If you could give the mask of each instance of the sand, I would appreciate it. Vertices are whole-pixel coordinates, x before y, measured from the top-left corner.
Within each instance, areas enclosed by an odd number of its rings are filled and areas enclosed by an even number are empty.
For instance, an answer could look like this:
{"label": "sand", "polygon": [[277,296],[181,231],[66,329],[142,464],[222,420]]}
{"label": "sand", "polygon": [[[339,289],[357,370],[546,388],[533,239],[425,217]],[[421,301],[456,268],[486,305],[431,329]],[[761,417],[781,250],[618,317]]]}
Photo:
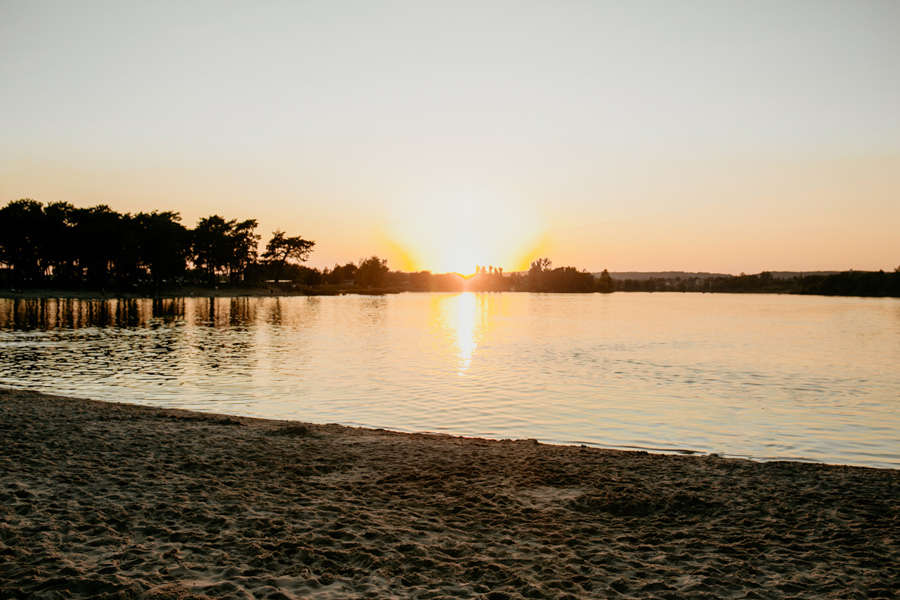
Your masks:
{"label": "sand", "polygon": [[47,396],[31,392],[0,390],[0,598],[271,598],[562,598],[892,598],[900,596],[900,471],[781,462],[763,463],[702,456],[672,456],[542,444],[527,440],[493,441],[234,417]]}

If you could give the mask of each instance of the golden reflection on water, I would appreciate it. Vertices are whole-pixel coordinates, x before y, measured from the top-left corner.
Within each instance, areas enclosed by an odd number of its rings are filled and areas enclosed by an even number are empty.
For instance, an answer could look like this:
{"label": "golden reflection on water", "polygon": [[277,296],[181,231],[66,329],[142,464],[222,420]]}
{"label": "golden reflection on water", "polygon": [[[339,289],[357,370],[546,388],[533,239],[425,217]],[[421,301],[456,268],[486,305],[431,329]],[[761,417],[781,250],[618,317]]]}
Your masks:
{"label": "golden reflection on water", "polygon": [[457,358],[457,374],[464,377],[471,366],[478,344],[484,322],[483,307],[476,295],[470,292],[450,296],[438,296],[434,298],[431,314],[432,328],[439,332],[439,343],[448,348],[452,348]]}
{"label": "golden reflection on water", "polygon": [[103,328],[111,327],[130,328],[147,327],[154,318],[162,318],[166,323],[179,316],[183,316],[184,299],[159,300],[139,299],[47,299],[28,298],[24,299],[3,300],[0,304],[0,328],[34,330],[75,329],[92,327]]}

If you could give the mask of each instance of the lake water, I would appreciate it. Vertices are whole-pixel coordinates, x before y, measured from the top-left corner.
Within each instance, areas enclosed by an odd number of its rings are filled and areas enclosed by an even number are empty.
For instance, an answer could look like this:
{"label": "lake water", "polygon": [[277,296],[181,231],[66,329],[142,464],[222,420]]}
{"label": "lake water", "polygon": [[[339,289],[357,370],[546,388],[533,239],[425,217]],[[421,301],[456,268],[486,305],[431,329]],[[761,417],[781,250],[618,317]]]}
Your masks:
{"label": "lake water", "polygon": [[90,398],[263,417],[498,438],[535,438],[545,442],[707,453],[763,459],[785,459],[900,468],[900,300],[759,295],[629,293],[577,295],[510,293],[419,294],[379,296],[133,300],[0,300],[0,385]]}

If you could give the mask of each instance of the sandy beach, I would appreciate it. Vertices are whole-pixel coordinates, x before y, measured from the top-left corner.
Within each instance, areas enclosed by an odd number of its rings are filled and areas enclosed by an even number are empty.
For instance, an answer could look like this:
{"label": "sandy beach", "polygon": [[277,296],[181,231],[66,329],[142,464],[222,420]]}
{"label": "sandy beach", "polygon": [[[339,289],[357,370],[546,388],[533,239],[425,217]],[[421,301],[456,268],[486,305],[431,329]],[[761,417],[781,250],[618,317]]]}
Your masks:
{"label": "sandy beach", "polygon": [[143,598],[150,599],[251,598],[562,598],[895,598],[900,592],[900,471],[781,462],[763,463],[699,456],[672,456],[542,444],[527,440],[493,441],[234,417],[49,396],[31,392],[0,390],[0,598]]}

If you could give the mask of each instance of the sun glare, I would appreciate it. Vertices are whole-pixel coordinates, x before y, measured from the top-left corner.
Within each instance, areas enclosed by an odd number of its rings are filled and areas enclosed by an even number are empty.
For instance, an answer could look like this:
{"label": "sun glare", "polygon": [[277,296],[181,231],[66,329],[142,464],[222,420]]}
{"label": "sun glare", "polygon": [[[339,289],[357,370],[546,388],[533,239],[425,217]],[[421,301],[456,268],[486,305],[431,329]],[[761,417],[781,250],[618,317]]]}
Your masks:
{"label": "sun glare", "polygon": [[476,266],[496,266],[510,272],[527,267],[528,261],[539,248],[543,234],[539,220],[531,210],[496,195],[470,192],[455,192],[413,199],[399,205],[389,224],[388,238],[408,259],[410,270],[428,270],[435,273],[454,272],[466,275],[474,274]]}

